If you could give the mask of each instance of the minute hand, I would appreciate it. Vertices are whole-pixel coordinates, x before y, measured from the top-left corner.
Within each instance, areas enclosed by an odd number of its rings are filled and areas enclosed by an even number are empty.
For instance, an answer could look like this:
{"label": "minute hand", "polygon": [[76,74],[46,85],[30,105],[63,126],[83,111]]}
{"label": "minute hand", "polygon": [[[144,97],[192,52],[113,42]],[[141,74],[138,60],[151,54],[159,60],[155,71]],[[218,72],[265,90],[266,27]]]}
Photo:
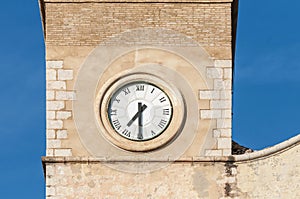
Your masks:
{"label": "minute hand", "polygon": [[[139,114],[140,114],[139,111],[132,117],[132,119],[128,122],[127,126],[130,127],[134,121],[138,118]],[[147,107],[145,104],[141,107],[141,112],[143,112]]]}

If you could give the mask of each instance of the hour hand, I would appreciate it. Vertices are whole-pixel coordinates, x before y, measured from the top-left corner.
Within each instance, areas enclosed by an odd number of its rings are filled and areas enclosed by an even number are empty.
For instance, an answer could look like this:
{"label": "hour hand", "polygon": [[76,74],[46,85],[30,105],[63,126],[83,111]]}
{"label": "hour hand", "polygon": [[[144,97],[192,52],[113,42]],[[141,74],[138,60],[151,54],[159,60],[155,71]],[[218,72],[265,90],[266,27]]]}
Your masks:
{"label": "hour hand", "polygon": [[139,117],[140,113],[144,111],[147,107],[145,104],[141,107],[141,110],[136,113],[128,123],[127,126],[130,127],[135,120]]}

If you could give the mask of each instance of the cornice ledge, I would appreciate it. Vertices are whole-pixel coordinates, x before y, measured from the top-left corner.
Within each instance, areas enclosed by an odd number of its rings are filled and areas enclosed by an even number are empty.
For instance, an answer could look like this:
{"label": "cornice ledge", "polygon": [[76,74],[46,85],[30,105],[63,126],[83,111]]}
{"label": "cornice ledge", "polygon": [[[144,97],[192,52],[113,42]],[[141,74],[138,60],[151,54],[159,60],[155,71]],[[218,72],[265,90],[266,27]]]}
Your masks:
{"label": "cornice ledge", "polygon": [[217,156],[205,157],[201,156],[197,157],[196,156],[192,157],[182,157],[178,159],[177,159],[170,157],[157,157],[153,158],[145,157],[125,156],[103,157],[76,157],[72,156],[68,157],[61,157],[44,156],[42,159],[43,164],[52,163],[112,163],[133,162],[148,162],[159,163],[159,162],[163,163],[167,162],[182,163],[208,162],[230,162],[234,161],[233,156]]}
{"label": "cornice ledge", "polygon": [[40,0],[41,2],[46,3],[231,3],[235,0]]}
{"label": "cornice ledge", "polygon": [[222,163],[230,162],[234,162],[232,163],[238,162],[251,161],[253,160],[267,158],[273,155],[279,154],[284,152],[300,144],[300,133],[296,136],[291,138],[290,139],[271,147],[262,150],[244,154],[240,155],[224,156],[213,156],[209,157],[197,156],[185,156],[178,159],[171,157],[158,157],[154,158],[144,157],[129,156],[99,157],[79,157],[75,156],[65,157],[60,157],[46,156],[42,157],[42,161],[44,166],[49,163],[111,163],[134,162],[150,162],[148,163],[155,162],[155,163],[162,162],[160,163],[169,162],[180,163],[213,162],[224,162]]}

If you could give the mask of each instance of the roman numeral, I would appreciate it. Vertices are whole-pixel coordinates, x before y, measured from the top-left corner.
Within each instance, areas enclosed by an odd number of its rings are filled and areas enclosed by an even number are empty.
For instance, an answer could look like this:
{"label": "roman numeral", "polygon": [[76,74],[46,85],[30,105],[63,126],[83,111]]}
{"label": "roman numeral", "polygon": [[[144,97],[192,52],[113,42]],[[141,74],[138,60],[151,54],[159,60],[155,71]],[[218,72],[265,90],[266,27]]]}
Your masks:
{"label": "roman numeral", "polygon": [[167,98],[163,97],[158,100],[162,103],[166,101],[166,99]]}
{"label": "roman numeral", "polygon": [[121,125],[118,119],[114,120],[112,122],[115,128],[115,129],[119,130],[121,127]]}
{"label": "roman numeral", "polygon": [[130,91],[129,88],[126,88],[122,90],[126,96],[127,95],[131,92]]}
{"label": "roman numeral", "polygon": [[167,123],[167,121],[163,119],[162,118],[158,125],[158,128],[159,126],[162,130],[164,127]]}
{"label": "roman numeral", "polygon": [[155,88],[153,88],[151,92],[152,94],[154,92]]}
{"label": "roman numeral", "polygon": [[136,91],[144,91],[144,85],[136,85]]}
{"label": "roman numeral", "polygon": [[125,129],[122,131],[122,134],[128,137],[132,136],[131,135],[131,132],[129,130]]}
{"label": "roman numeral", "polygon": [[113,110],[111,108],[110,115],[117,115],[117,109]]}
{"label": "roman numeral", "polygon": [[156,134],[152,129],[151,132],[152,136],[155,136]]}
{"label": "roman numeral", "polygon": [[120,99],[115,98],[115,101],[117,101],[117,103],[120,103]]}
{"label": "roman numeral", "polygon": [[170,109],[163,109],[163,115],[170,115]]}

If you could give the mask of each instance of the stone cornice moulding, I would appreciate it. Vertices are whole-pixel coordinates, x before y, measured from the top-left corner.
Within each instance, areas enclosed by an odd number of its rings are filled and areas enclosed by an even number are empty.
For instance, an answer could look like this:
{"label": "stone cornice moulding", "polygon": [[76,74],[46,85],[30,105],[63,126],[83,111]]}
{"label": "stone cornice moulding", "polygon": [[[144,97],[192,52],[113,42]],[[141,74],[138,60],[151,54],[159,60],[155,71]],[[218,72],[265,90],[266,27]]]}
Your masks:
{"label": "stone cornice moulding", "polygon": [[234,1],[238,1],[236,0],[39,0],[40,2],[45,3],[231,3]]}
{"label": "stone cornice moulding", "polygon": [[219,156],[213,157],[182,157],[179,159],[175,160],[171,157],[147,158],[136,159],[129,156],[123,157],[125,156],[119,157],[48,157],[42,157],[43,166],[48,163],[101,163],[99,162],[105,163],[140,162],[146,161],[149,162],[162,162],[160,163],[167,162],[181,163],[185,162],[187,163],[198,162],[231,162],[236,163],[255,160],[260,159],[268,158],[268,157],[282,153],[300,144],[300,133],[298,135],[287,140],[283,142],[268,148],[250,153],[239,155],[228,156],[218,157]]}

